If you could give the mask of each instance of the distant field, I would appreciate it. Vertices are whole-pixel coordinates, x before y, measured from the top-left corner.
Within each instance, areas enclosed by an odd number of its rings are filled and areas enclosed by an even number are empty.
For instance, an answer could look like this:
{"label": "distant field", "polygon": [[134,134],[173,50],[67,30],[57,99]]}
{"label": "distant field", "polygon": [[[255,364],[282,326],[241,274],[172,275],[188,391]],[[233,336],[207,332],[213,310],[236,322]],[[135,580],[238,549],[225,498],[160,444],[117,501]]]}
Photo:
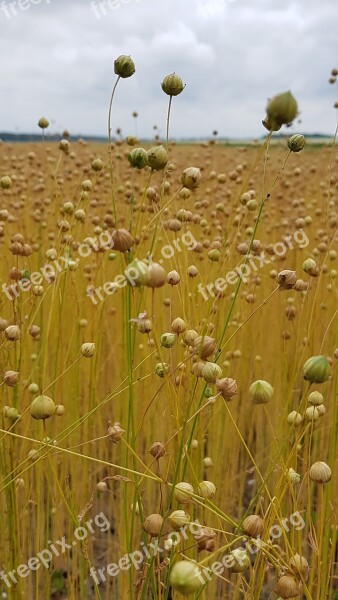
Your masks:
{"label": "distant field", "polygon": [[[57,142],[0,143],[0,344],[1,384],[0,505],[3,525],[0,540],[0,594],[12,600],[117,598],[179,600],[188,589],[193,599],[274,600],[278,598],[334,599],[337,588],[337,542],[338,454],[337,450],[338,268],[338,151],[324,139],[312,139],[300,153],[289,153],[286,141],[249,142],[170,144],[164,169],[133,168],[126,157],[133,148],[122,141],[108,153],[107,145],[69,140],[60,148]],[[176,562],[197,560],[196,571],[177,583],[172,570]]]}

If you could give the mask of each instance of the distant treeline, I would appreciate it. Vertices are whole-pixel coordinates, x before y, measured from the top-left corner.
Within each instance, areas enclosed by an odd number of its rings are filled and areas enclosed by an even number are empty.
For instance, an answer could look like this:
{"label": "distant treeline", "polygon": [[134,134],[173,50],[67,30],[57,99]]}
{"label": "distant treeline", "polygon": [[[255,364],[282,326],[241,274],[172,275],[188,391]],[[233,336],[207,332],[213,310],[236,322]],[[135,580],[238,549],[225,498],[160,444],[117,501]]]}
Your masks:
{"label": "distant treeline", "polygon": [[[4,132],[0,132],[0,140],[8,142],[39,142],[43,139],[41,134],[20,134]],[[107,142],[107,137],[100,136],[72,135],[68,138],[72,141],[76,141],[80,139],[90,142],[103,143]],[[248,139],[240,138],[228,138],[223,136],[216,138],[218,142],[228,143],[235,142],[241,143],[241,141],[248,142]],[[330,139],[333,137],[325,134],[315,133],[311,134],[302,134],[307,138],[315,141],[317,139]],[[202,137],[198,138],[180,138],[175,141],[186,143],[189,142],[206,141],[210,140],[210,137]],[[56,142],[62,139],[62,134],[45,134],[45,141]],[[273,135],[274,139],[283,139],[289,136],[291,133],[278,133]],[[143,139],[143,143],[149,143],[155,140],[147,139]],[[260,139],[262,139],[267,136],[262,135]]]}

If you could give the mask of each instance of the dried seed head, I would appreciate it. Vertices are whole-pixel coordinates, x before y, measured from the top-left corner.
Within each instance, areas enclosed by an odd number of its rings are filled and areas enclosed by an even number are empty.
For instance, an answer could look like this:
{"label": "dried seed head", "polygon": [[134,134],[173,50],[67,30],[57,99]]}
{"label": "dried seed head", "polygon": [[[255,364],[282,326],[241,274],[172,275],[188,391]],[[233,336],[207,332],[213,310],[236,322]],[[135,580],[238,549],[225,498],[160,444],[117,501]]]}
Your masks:
{"label": "dried seed head", "polygon": [[208,527],[199,527],[198,532],[193,534],[194,539],[197,541],[197,547],[198,551],[205,550],[209,552],[213,552],[215,548],[215,542],[216,532],[212,529]]}
{"label": "dried seed head", "polygon": [[81,355],[87,358],[89,358],[93,356],[95,352],[95,343],[85,343],[81,345],[81,350],[80,348],[81,354]]}
{"label": "dried seed head", "polygon": [[172,323],[171,324],[171,329],[174,333],[178,334],[183,333],[186,329],[186,324],[184,320],[178,317],[179,318],[174,319]]}
{"label": "dried seed head", "polygon": [[222,397],[228,400],[237,394],[237,384],[236,380],[230,378],[226,378],[228,377],[217,380],[216,381],[216,387],[219,392],[221,392]]}
{"label": "dried seed head", "polygon": [[163,286],[166,282],[167,275],[165,270],[160,264],[156,263],[150,263],[148,270],[148,275],[147,279],[145,283],[146,286],[152,288],[158,288]]}
{"label": "dried seed head", "polygon": [[97,483],[96,487],[99,492],[102,493],[106,492],[108,489],[107,483],[105,481],[101,481]]}
{"label": "dried seed head", "polygon": [[207,499],[211,499],[215,496],[216,492],[216,486],[210,481],[203,481],[199,483],[198,488],[198,494],[204,498]]}
{"label": "dried seed head", "polygon": [[6,371],[4,375],[4,383],[7,385],[12,387],[15,386],[18,381],[19,377],[19,372],[14,371],[12,370],[8,370],[10,371]]}
{"label": "dried seed head", "polygon": [[264,526],[264,522],[262,518],[258,515],[250,515],[243,520],[242,528],[245,534],[251,537],[257,537],[263,534]]}
{"label": "dried seed head", "polygon": [[111,440],[112,442],[117,444],[121,439],[125,431],[126,430],[122,429],[119,422],[115,422],[113,425],[110,420],[109,422],[108,420],[108,436]]}
{"label": "dried seed head", "polygon": [[124,55],[120,55],[114,62],[114,70],[115,74],[122,78],[128,78],[132,76],[135,72],[135,65],[133,61],[130,56]]}
{"label": "dried seed head", "polygon": [[163,457],[166,453],[164,444],[161,442],[154,442],[150,448],[149,452],[157,460]]}
{"label": "dried seed head", "polygon": [[111,235],[112,239],[112,246],[116,250],[123,253],[130,249],[134,245],[134,241],[131,235],[128,230],[121,228],[123,229],[118,229],[114,231]]}
{"label": "dried seed head", "polygon": [[181,175],[181,176],[180,180],[184,187],[190,190],[196,189],[200,184],[202,177],[200,169],[195,167],[189,167],[185,169],[184,169]]}
{"label": "dried seed head", "polygon": [[171,285],[177,285],[180,281],[180,277],[176,270],[172,270],[174,271],[170,271],[167,276],[167,282]]}
{"label": "dried seed head", "polygon": [[316,391],[314,391],[310,393],[308,397],[308,401],[311,405],[316,406],[323,404],[323,396],[320,392]]}
{"label": "dried seed head", "polygon": [[332,476],[331,470],[329,466],[324,462],[318,461],[311,466],[309,472],[310,479],[318,483],[324,484],[330,481]]}
{"label": "dried seed head", "polygon": [[4,331],[5,335],[7,340],[12,341],[16,341],[20,339],[20,330],[19,326],[15,325],[9,325]]}
{"label": "dried seed head", "polygon": [[273,387],[267,382],[263,380],[257,380],[250,385],[249,391],[250,397],[254,404],[261,404],[268,403],[272,397],[273,393]]}
{"label": "dried seed head", "polygon": [[291,425],[297,426],[301,424],[303,422],[303,418],[301,414],[299,412],[295,411],[291,411],[288,415],[287,419],[287,423]]}
{"label": "dried seed head", "polygon": [[163,524],[163,517],[159,514],[150,514],[145,520],[143,524],[143,528],[145,532],[149,534],[152,537],[158,537],[160,534],[162,530]]}
{"label": "dried seed head", "polygon": [[201,589],[204,584],[204,580],[202,572],[195,562],[186,560],[182,560],[175,563],[172,568],[170,574],[170,584],[174,590],[184,595],[189,595]]}
{"label": "dried seed head", "polygon": [[194,494],[194,490],[192,486],[188,483],[184,482],[180,482],[175,485],[174,490],[174,497],[177,502],[183,504],[189,504],[192,500],[191,494]]}
{"label": "dried seed head", "polygon": [[289,560],[289,565],[292,571],[296,574],[301,576],[305,581],[308,579],[309,569],[309,565],[307,559],[303,556],[302,556],[297,553]]}
{"label": "dried seed head", "polygon": [[32,401],[29,411],[32,417],[36,419],[40,419],[44,420],[54,415],[56,408],[53,400],[49,397],[45,395],[41,395],[37,397]]}
{"label": "dried seed head", "polygon": [[279,272],[277,276],[277,281],[281,289],[286,289],[284,290],[292,289],[294,286],[297,280],[296,272],[294,271],[288,270],[284,270],[280,272]]}
{"label": "dried seed head", "polygon": [[301,583],[297,581],[292,577],[288,575],[284,575],[278,579],[277,586],[275,591],[281,598],[286,599],[296,598],[300,594],[301,588]]}
{"label": "dried seed head", "polygon": [[144,319],[140,321],[139,320],[137,327],[139,332],[143,334],[148,334],[151,332],[152,328],[152,323],[150,319]]}
{"label": "dried seed head", "polygon": [[198,355],[201,359],[205,360],[209,357],[215,352],[216,348],[216,343],[215,339],[206,335],[204,336],[197,336],[193,341],[192,345]]}
{"label": "dried seed head", "polygon": [[167,95],[172,96],[176,96],[180,94],[183,90],[185,86],[184,85],[181,78],[175,73],[173,73],[166,76],[161,84],[162,89]]}
{"label": "dried seed head", "polygon": [[180,529],[189,524],[190,520],[190,516],[183,510],[179,509],[180,510],[173,511],[169,517],[168,516],[168,520],[172,528],[176,531],[180,530]]}

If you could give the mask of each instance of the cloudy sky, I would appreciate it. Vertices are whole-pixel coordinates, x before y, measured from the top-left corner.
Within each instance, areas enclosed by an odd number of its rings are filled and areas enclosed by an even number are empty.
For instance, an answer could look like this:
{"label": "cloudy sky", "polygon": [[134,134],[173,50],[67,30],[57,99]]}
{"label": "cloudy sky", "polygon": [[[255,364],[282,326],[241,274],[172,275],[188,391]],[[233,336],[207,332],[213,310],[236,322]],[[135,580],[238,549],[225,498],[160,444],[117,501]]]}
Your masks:
{"label": "cloudy sky", "polygon": [[301,113],[301,123],[294,126],[296,131],[334,133],[337,116],[332,104],[338,100],[337,87],[327,84],[331,69],[338,66],[338,0],[95,0],[0,0],[0,131],[37,132],[37,119],[44,114],[50,121],[53,133],[67,128],[73,134],[105,135],[110,94],[114,82],[113,61],[120,54],[130,54],[137,66],[134,77],[119,82],[113,108],[113,129],[119,126],[125,135],[134,133],[133,110],[139,113],[137,124],[139,136],[152,137],[154,123],[164,133],[168,97],[162,92],[160,84],[166,74],[176,71],[187,85],[184,92],[172,102],[171,136],[175,137],[208,136],[216,128],[223,137],[257,137],[265,132],[261,124],[268,96],[290,89],[297,99]]}

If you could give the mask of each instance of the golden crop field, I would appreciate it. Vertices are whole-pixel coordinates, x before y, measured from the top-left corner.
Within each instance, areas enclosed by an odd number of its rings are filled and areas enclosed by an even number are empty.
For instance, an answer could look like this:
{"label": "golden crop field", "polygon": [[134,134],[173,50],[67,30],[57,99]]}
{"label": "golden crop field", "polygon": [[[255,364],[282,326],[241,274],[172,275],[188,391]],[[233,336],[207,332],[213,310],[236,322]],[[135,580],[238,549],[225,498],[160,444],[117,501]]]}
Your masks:
{"label": "golden crop field", "polygon": [[1,528],[0,545],[0,593],[7,599],[98,598],[177,600],[182,598],[250,600],[288,598],[327,600],[337,598],[337,480],[338,238],[338,153],[336,145],[295,147],[284,139],[271,145],[272,129],[261,143],[227,147],[220,142],[175,144],[167,138],[144,145],[134,138],[112,137],[110,146],[65,138],[57,144],[46,137],[39,143],[0,145],[0,241],[1,263],[0,327],[1,400],[0,487]]}

